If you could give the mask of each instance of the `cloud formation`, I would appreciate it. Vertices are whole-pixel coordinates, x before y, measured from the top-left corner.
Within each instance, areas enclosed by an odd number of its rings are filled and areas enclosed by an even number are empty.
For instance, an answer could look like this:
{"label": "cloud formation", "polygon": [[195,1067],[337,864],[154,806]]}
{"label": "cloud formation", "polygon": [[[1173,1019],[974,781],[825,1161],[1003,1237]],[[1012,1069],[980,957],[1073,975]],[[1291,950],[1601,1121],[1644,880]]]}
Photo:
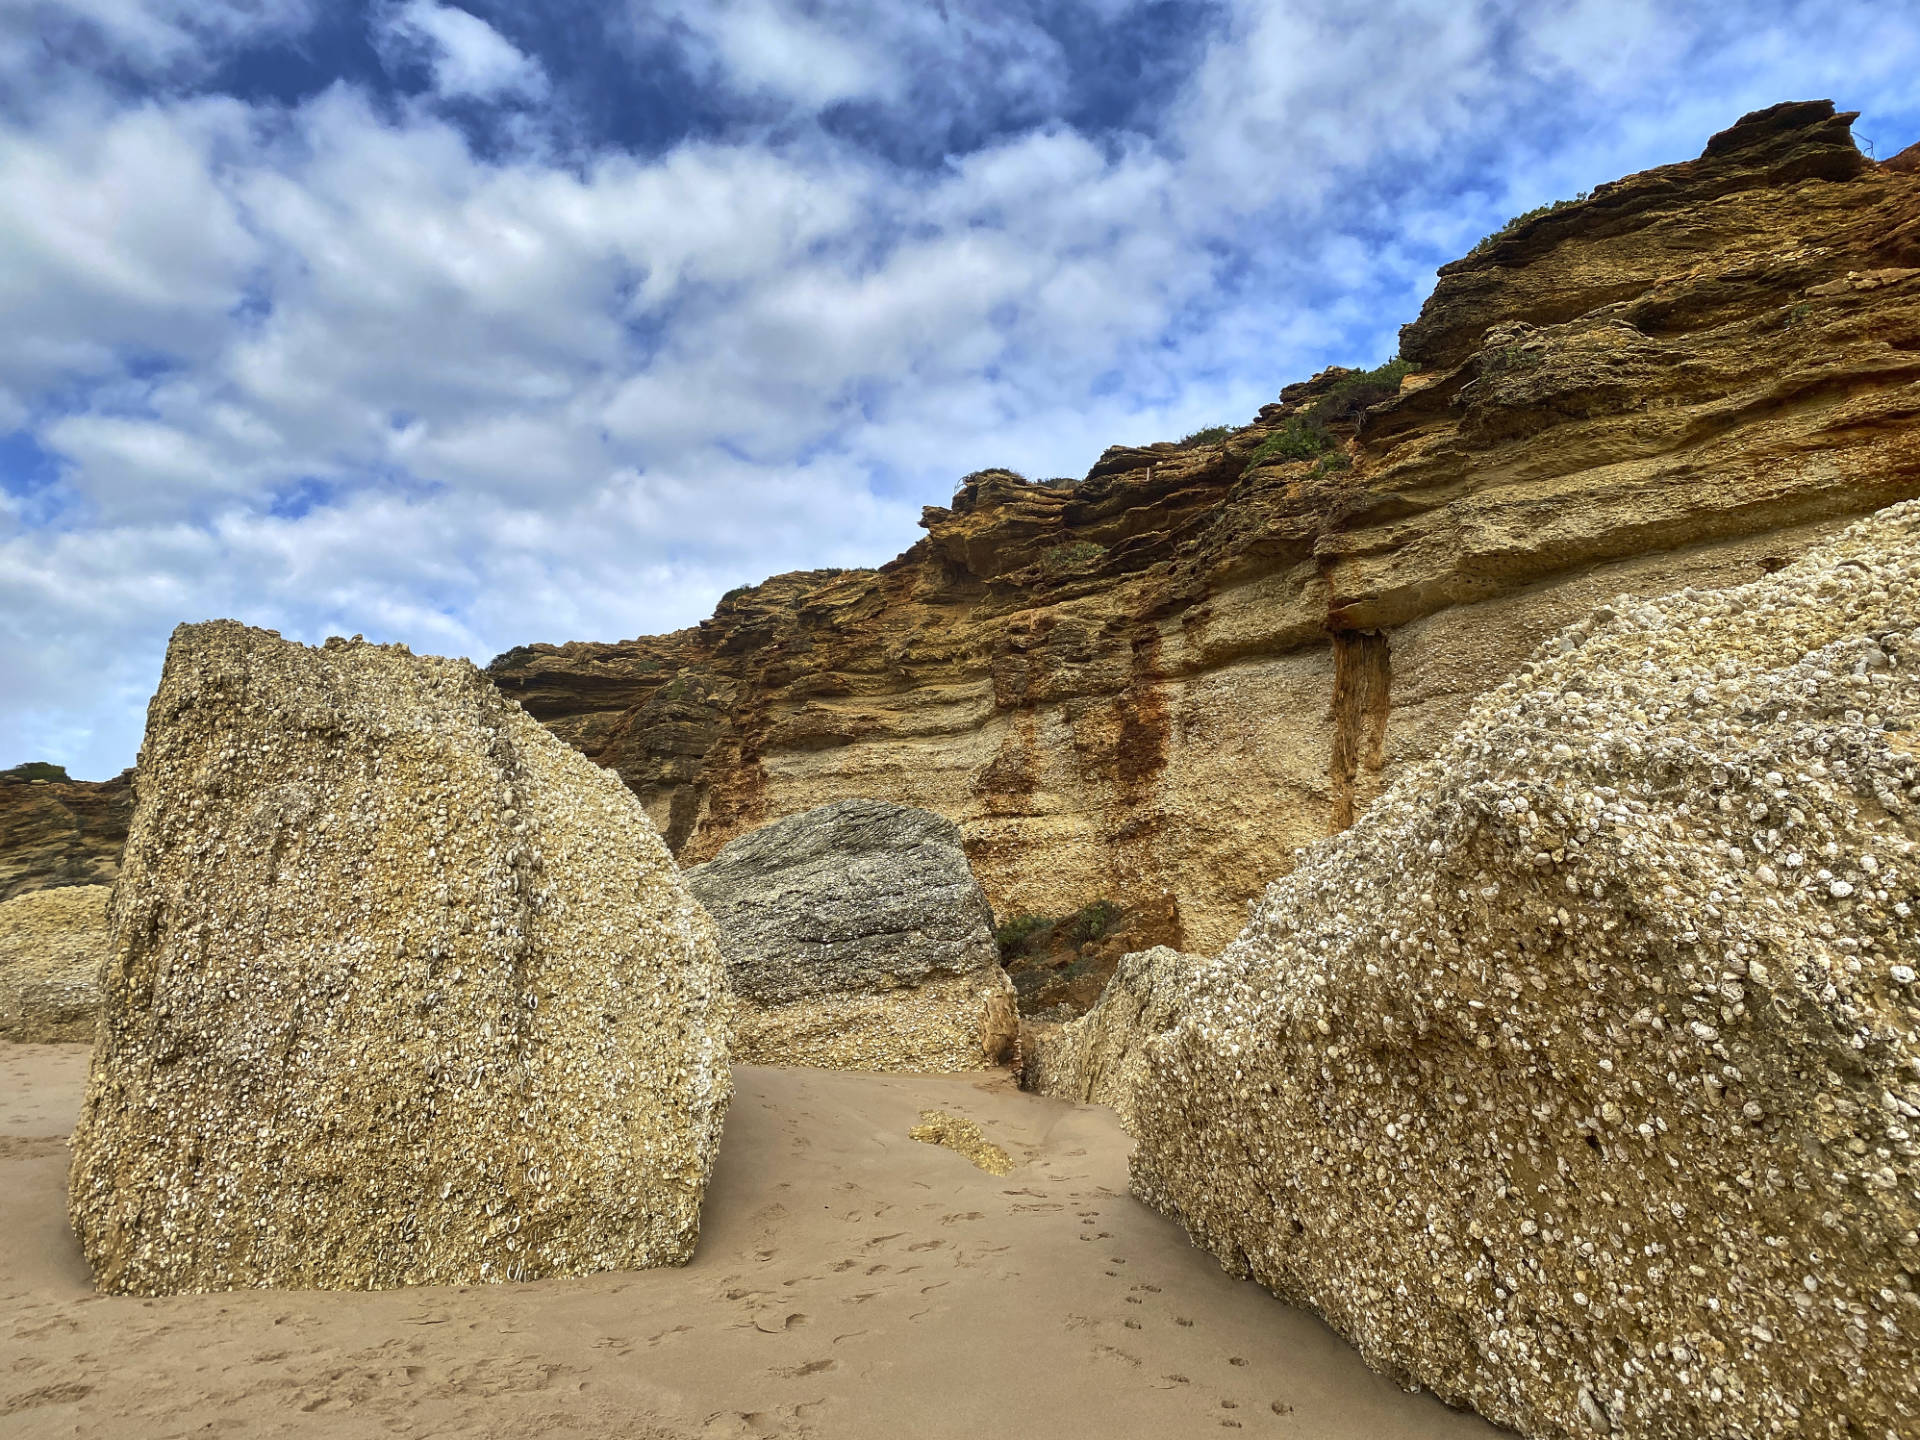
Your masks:
{"label": "cloud formation", "polygon": [[432,89],[438,96],[486,101],[539,100],[548,93],[548,80],[541,66],[523,53],[484,20],[466,10],[434,0],[407,0],[375,16],[372,39],[389,65],[423,62],[430,71]]}
{"label": "cloud formation", "polygon": [[524,640],[621,637],[693,622],[726,587],[792,567],[880,562],[912,541],[919,505],[943,502],[966,470],[1005,463],[1036,475],[1081,473],[1103,447],[1245,418],[1284,384],[1326,364],[1382,360],[1442,263],[1519,210],[1631,170],[1689,156],[1740,112],[1784,98],[1834,94],[1889,151],[1920,133],[1920,25],[1863,2],[1750,10],[1618,0],[1462,6],[1419,0],[1174,5],[1138,0],[954,0],[935,8],[840,0],[572,5],[393,3],[315,8],[290,0],[44,0],[0,19],[0,300],[12,329],[0,370],[0,764],[47,757],[94,776],[128,763],[172,624],[228,614],[308,640],[355,632],[481,659]]}

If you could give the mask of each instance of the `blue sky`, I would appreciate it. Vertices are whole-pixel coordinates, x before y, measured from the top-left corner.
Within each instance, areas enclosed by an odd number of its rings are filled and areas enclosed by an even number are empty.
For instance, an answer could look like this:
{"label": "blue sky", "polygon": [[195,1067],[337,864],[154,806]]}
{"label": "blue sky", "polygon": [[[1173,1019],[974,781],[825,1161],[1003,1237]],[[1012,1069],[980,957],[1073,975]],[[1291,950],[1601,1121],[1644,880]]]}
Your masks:
{"label": "blue sky", "polygon": [[880,563],[913,541],[920,505],[945,502],[962,473],[996,463],[1036,476],[1082,473],[1104,447],[1247,418],[1283,385],[1326,365],[1385,360],[1443,264],[1518,211],[1699,150],[1710,132],[1779,99],[1834,97],[1883,157],[1920,138],[1920,13],[1904,3],[1653,3],[1649,0],[1217,0],[934,0],[659,0],[655,3],[248,0],[0,0],[0,766],[43,757],[95,778],[132,763],[168,633],[177,622],[229,615],[308,641],[351,632],[480,659],[527,640],[616,639],[695,622],[726,588],[789,568]]}

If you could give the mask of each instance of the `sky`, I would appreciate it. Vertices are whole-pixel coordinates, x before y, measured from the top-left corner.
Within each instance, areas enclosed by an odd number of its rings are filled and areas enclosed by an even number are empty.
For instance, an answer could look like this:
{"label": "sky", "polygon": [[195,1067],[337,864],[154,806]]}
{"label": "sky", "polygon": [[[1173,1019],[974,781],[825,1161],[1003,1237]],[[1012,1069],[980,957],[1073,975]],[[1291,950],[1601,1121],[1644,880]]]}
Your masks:
{"label": "sky", "polygon": [[479,661],[522,642],[625,638],[696,623],[726,589],[789,569],[879,564],[914,542],[921,506],[948,502],[962,474],[997,464],[1037,478],[1083,474],[1103,449],[1246,420],[1284,385],[1327,366],[1387,360],[1443,264],[1518,212],[1642,168],[1688,158],[1741,113],[1786,99],[1835,98],[1882,158],[1920,139],[1920,7],[1905,0],[1372,0],[630,0],[0,0],[0,767],[42,758],[97,779],[133,763],[170,631],[179,622],[230,616],[310,643],[351,633]]}

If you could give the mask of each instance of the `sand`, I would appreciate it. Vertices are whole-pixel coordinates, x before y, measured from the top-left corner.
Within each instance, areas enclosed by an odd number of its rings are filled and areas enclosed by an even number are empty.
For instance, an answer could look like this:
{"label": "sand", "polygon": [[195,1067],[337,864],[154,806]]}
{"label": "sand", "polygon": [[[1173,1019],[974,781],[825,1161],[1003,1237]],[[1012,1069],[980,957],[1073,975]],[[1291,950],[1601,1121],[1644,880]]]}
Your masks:
{"label": "sand", "polygon": [[[1003,1074],[910,1076],[741,1067],[696,1258],[688,1267],[511,1285],[366,1293],[252,1292],[149,1300],[96,1296],[65,1217],[66,1140],[84,1087],[88,1046],[0,1044],[0,1434],[8,1437],[341,1436],[818,1437],[822,1438],[1207,1436],[1229,1431],[1319,1439],[1497,1435],[1485,1423],[1378,1378],[1322,1323],[1225,1274],[1180,1231],[1126,1195],[1127,1139],[1108,1110],[1018,1093]],[[971,1120],[1015,1162],[1004,1178],[907,1134],[933,1108]]]}

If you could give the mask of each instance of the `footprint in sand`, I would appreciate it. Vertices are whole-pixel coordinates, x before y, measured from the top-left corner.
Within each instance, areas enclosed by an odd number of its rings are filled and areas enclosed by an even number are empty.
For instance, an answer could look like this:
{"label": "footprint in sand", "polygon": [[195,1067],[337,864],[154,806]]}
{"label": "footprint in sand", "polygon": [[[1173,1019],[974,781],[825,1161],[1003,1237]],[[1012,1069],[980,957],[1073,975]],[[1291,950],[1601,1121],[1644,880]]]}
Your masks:
{"label": "footprint in sand", "polygon": [[735,1412],[712,1416],[701,1429],[702,1440],[750,1440],[754,1437],[777,1437],[781,1432],[773,1418],[760,1413]]}
{"label": "footprint in sand", "polygon": [[784,1378],[797,1379],[833,1370],[838,1368],[838,1362],[830,1358],[807,1362],[799,1366],[776,1368],[770,1372]]}
{"label": "footprint in sand", "polygon": [[771,1313],[754,1316],[753,1326],[762,1333],[777,1334],[793,1330],[808,1323],[808,1316],[803,1313],[794,1312],[783,1315]]}
{"label": "footprint in sand", "polygon": [[15,1395],[0,1403],[0,1416],[16,1414],[28,1410],[75,1403],[89,1395],[93,1387],[77,1382],[66,1382]]}

